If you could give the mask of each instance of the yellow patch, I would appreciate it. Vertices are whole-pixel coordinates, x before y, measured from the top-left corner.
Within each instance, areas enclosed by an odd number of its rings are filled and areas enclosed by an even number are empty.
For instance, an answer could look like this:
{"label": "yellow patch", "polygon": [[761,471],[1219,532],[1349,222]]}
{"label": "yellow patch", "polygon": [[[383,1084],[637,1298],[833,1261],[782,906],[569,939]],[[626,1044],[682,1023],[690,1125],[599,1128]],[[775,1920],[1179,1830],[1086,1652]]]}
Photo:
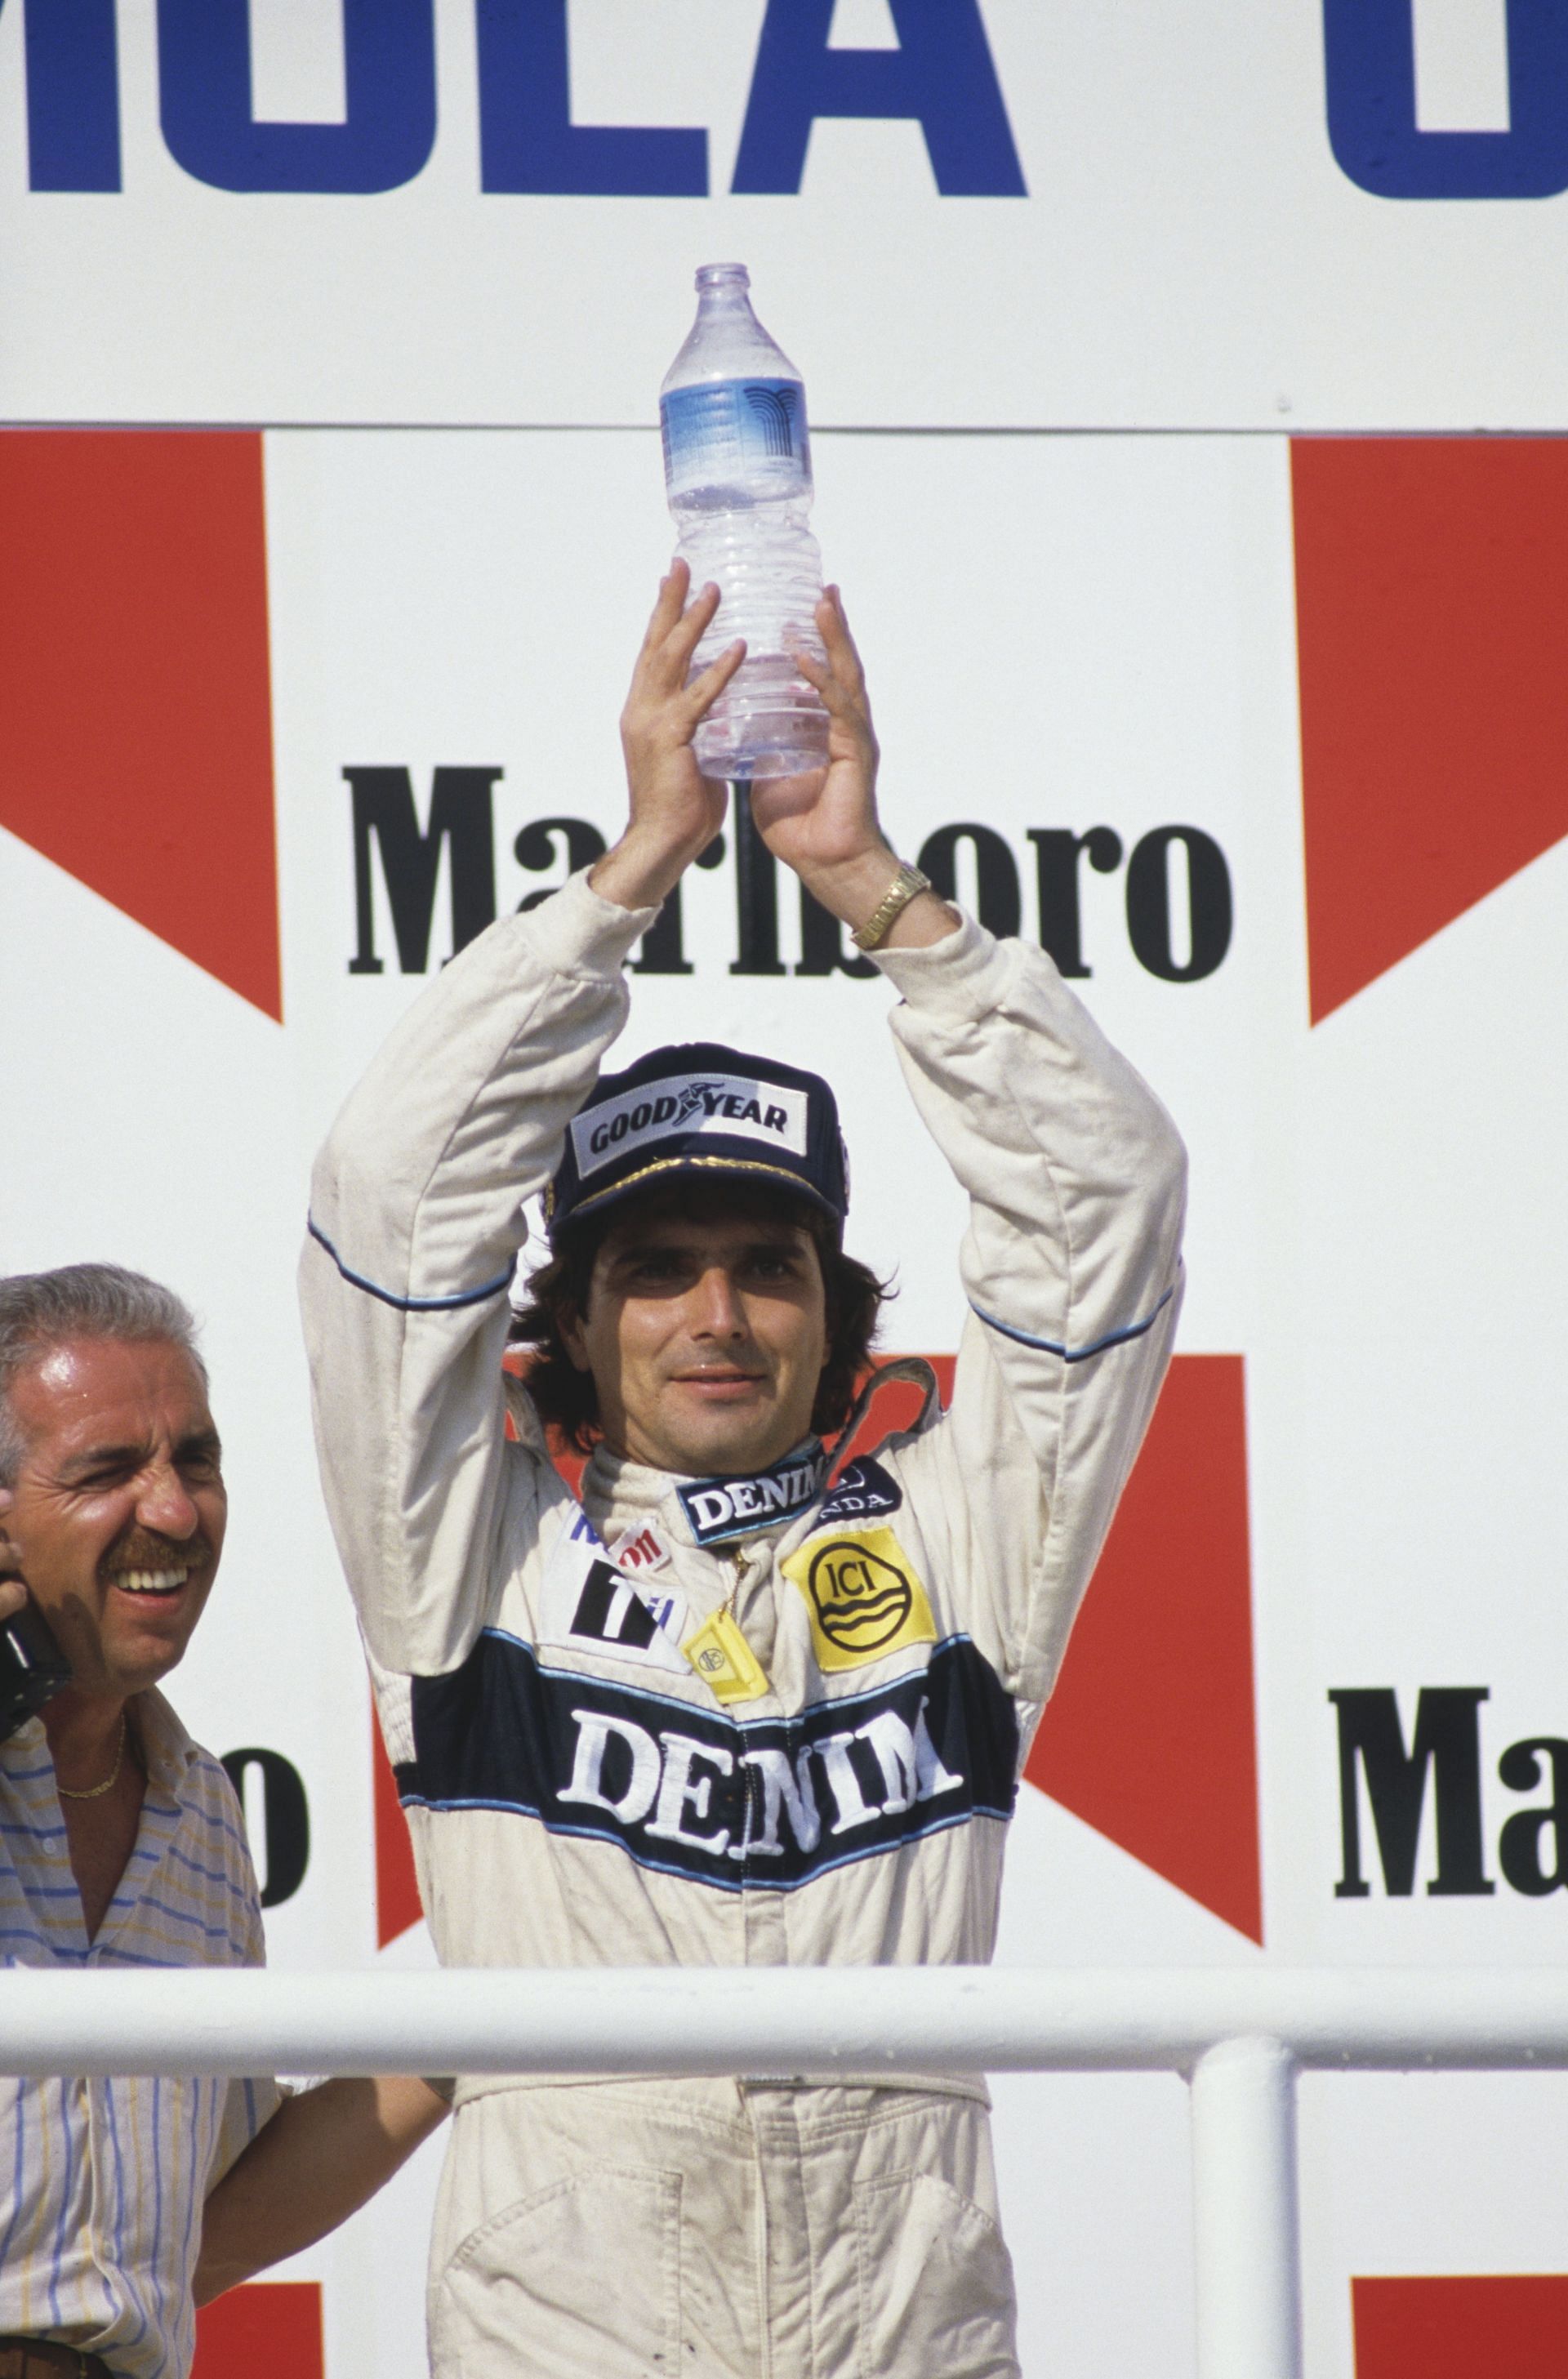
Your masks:
{"label": "yellow patch", "polygon": [[911,1561],[888,1528],[815,1535],[781,1564],[806,1600],[818,1666],[826,1673],[849,1670],[912,1645],[936,1642],[936,1629],[925,1590]]}
{"label": "yellow patch", "polygon": [[756,1699],[768,1691],[768,1679],[751,1650],[739,1625],[727,1611],[717,1612],[682,1640],[681,1648],[693,1666],[722,1704],[742,1703]]}

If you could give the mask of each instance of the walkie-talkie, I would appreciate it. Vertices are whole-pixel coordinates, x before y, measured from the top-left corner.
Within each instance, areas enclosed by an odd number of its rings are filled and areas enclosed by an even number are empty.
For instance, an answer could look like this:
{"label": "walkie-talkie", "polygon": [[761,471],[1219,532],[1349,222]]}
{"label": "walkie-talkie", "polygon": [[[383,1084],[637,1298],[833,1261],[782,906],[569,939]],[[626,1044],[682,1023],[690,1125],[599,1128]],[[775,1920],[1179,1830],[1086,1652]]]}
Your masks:
{"label": "walkie-talkie", "polygon": [[42,1614],[31,1601],[0,1624],[0,1741],[5,1740],[71,1681],[71,1667]]}

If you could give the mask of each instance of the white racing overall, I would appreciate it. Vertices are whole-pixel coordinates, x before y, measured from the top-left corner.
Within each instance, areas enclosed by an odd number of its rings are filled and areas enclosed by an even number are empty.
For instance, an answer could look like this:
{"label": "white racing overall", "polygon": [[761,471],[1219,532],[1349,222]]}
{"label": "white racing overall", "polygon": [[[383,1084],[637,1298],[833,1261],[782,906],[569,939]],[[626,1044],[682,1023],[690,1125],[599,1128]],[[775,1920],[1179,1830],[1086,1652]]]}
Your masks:
{"label": "white racing overall", "polygon": [[[359,1615],[439,1955],[460,1966],[986,1962],[994,1947],[1004,1842],[1022,1761],[1165,1370],[1179,1299],[1185,1158],[1168,1116],[1035,948],[968,921],[935,947],[876,954],[900,996],[891,1024],[915,1106],[971,1200],[960,1265],[970,1305],[951,1406],[829,1482],[814,1440],[755,1479],[684,1480],[596,1452],[576,1503],[547,1456],[525,1395],[511,1391],[521,1442],[508,1442],[502,1362],[524,1199],[541,1190],[628,1007],[622,962],[655,914],[607,904],[579,876],[536,911],[498,922],[411,1008],[342,1113],[316,1166],[302,1292],[325,1492]],[[837,2081],[461,2081],[432,2252],[429,2334],[441,2379],[988,2379],[1016,2373],[1011,2272],[997,2226],[984,2088],[978,2077],[882,2071]],[[734,1591],[733,1612],[766,1679],[754,1699],[721,1702],[680,1647]],[[626,1549],[647,1522],[657,1567],[633,1566]]]}

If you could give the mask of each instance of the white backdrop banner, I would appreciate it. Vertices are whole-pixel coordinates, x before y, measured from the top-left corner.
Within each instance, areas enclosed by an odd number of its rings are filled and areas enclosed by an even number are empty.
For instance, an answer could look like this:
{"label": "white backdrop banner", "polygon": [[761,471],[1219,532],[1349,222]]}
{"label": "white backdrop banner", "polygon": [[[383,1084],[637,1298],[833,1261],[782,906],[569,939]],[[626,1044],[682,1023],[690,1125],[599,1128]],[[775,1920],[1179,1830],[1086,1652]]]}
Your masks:
{"label": "white backdrop banner", "polygon": [[[1568,1697],[1561,1656],[1563,1376],[1564,962],[1568,450],[1552,441],[827,435],[818,441],[819,528],[868,658],[893,836],[995,926],[1044,943],[1177,1117],[1194,1154],[1188,1298],[1176,1365],[1029,1770],[1005,1895],[1004,1955],[1031,1963],[1559,1962],[1568,1951]],[[0,1264],[10,1271],[103,1255],[167,1277],[203,1311],[235,1510],[221,1589],[172,1692],[194,1732],[234,1763],[268,1890],[271,1955],[283,1969],[428,1958],[397,1812],[378,1772],[362,1660],[316,1489],[293,1281],[312,1149],[380,1037],[457,946],[595,854],[623,814],[615,718],[668,542],[652,430],[17,431],[1,438],[0,993],[7,1023]],[[900,1280],[889,1346],[944,1356],[958,1343],[960,1200],[907,1104],[883,1021],[888,996],[730,822],[637,956],[632,1024],[616,1059],[706,1030],[797,1062],[830,1052],[854,1164],[853,1250]],[[1324,2379],[1392,2379],[1406,2366],[1354,2352],[1351,2279],[1563,2272],[1568,2087],[1562,2081],[1327,2079],[1304,2093],[1309,2369]],[[997,2106],[1004,2202],[1022,2283],[1028,2370],[1166,2379],[1192,2369],[1184,2097],[1175,2081],[1011,2082]],[[423,2368],[420,2274],[438,2146],[349,2230],[247,2301],[266,2350],[208,2325],[201,2379],[278,2368],[284,2311],[318,2325],[288,2367],[348,2379],[415,2379]]]}
{"label": "white backdrop banner", "polygon": [[1499,0],[1168,0],[1157,9],[1043,6],[1039,0],[15,0],[0,12],[0,414],[16,420],[634,425],[651,419],[657,382],[685,328],[692,268],[719,256],[751,262],[765,319],[805,375],[821,426],[1412,429],[1555,428],[1568,364],[1568,313],[1553,299],[1568,271],[1568,15],[1552,0],[1518,7]]}

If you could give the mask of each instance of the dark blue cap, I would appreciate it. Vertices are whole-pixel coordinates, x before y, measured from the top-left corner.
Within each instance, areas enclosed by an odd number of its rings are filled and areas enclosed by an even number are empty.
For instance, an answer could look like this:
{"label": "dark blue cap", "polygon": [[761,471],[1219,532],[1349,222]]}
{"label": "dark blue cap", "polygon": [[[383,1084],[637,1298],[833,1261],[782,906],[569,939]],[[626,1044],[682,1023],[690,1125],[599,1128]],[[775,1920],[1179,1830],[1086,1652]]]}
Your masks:
{"label": "dark blue cap", "polygon": [[562,1159],[544,1198],[546,1221],[552,1240],[568,1225],[674,1175],[732,1179],[789,1190],[826,1212],[841,1228],[848,1207],[848,1173],[836,1102],[827,1082],[813,1073],[716,1044],[695,1043],[660,1047],[621,1073],[602,1076],[593,1094],[568,1126]]}

